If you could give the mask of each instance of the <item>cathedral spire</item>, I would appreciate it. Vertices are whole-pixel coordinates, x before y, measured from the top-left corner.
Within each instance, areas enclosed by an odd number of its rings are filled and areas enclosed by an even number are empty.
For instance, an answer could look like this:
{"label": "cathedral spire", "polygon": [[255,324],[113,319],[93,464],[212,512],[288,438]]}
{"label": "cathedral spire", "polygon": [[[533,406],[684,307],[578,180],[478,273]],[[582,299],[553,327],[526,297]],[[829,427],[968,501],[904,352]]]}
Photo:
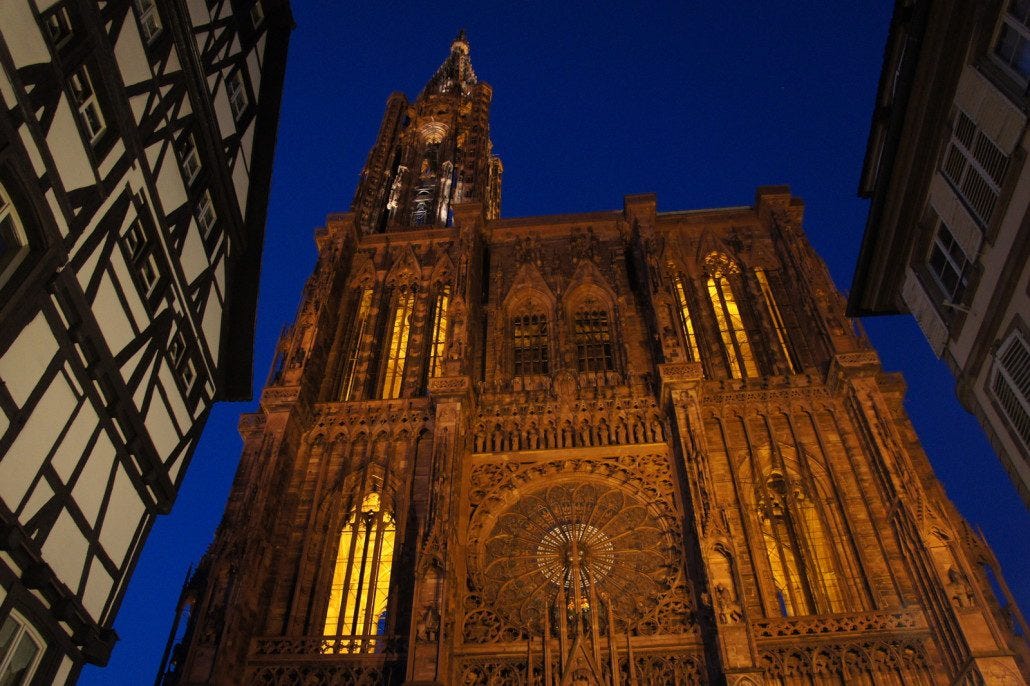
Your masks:
{"label": "cathedral spire", "polygon": [[456,37],[451,43],[450,52],[447,58],[429,81],[423,90],[420,98],[430,95],[458,92],[463,95],[468,93],[470,88],[478,82],[472,67],[469,55],[470,49],[465,29],[460,29]]}
{"label": "cathedral spire", "polygon": [[471,66],[467,36],[463,28],[451,43],[449,54],[414,102],[409,103],[401,94],[391,96],[378,141],[370,154],[354,202],[363,234],[451,225],[453,204],[482,201],[487,218],[494,218],[499,215],[501,163],[493,154],[489,134],[489,106],[493,90],[485,83],[479,82]]}

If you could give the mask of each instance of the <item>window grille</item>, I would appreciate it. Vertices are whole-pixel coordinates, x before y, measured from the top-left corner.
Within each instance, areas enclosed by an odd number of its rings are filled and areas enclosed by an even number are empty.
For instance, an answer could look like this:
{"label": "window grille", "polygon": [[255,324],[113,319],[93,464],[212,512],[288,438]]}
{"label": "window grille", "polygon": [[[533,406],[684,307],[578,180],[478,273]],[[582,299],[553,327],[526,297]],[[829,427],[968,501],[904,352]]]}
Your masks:
{"label": "window grille", "polygon": [[602,310],[578,311],[574,318],[574,335],[577,358],[577,368],[579,372],[606,372],[614,369],[612,334],[608,313]]}
{"label": "window grille", "polygon": [[512,320],[514,365],[514,376],[519,377],[546,374],[550,373],[549,362],[549,350],[548,321],[546,316],[539,314],[515,316]]}
{"label": "window grille", "polygon": [[977,129],[972,120],[960,110],[956,116],[953,132],[943,163],[943,173],[966,203],[974,217],[985,227],[990,221],[1000,194],[1000,189],[1008,164],[1008,159],[987,136]]}
{"label": "window grille", "polygon": [[1030,450],[1030,346],[1020,333],[1014,331],[1005,340],[996,357],[990,387],[992,393],[1025,449]]}

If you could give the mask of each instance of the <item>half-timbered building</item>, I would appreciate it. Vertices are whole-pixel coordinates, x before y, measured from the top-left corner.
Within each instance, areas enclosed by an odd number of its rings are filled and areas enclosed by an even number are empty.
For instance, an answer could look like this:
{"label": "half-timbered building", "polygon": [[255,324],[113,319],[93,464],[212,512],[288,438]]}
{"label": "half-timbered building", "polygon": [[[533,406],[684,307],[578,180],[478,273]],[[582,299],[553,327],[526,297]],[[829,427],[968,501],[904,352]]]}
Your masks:
{"label": "half-timbered building", "polygon": [[251,392],[252,332],[268,190],[291,17],[286,0],[99,0],[5,0],[0,8],[0,472],[0,683],[63,683],[74,679],[84,662],[104,664],[116,638],[111,627],[129,575],[155,516],[169,510],[210,407],[218,399],[245,399]]}

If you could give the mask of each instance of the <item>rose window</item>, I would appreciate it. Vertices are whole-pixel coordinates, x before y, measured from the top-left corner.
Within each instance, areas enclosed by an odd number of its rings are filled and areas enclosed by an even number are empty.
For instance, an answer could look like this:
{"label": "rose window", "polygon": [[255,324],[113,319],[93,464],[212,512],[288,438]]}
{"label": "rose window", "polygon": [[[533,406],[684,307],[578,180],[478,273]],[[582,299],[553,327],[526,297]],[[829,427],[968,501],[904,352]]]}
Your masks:
{"label": "rose window", "polygon": [[507,621],[538,634],[544,617],[553,612],[560,597],[567,604],[575,598],[582,604],[597,602],[610,607],[617,625],[632,625],[656,606],[664,592],[669,589],[673,552],[661,518],[638,497],[610,483],[583,481],[551,483],[525,493],[500,506],[492,527],[482,540],[478,558],[483,596]]}

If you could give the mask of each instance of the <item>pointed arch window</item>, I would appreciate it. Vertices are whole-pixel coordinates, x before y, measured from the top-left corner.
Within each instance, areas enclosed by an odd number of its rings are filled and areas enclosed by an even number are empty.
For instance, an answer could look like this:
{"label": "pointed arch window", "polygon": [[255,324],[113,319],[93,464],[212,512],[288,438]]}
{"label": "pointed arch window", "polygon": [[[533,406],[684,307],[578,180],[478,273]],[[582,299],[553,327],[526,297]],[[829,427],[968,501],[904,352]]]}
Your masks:
{"label": "pointed arch window", "polygon": [[754,273],[771,319],[776,336],[777,341],[789,368],[789,372],[796,373],[800,371],[800,364],[792,347],[788,342],[787,330],[782,316],[773,294],[765,269],[755,268]]}
{"label": "pointed arch window", "polygon": [[384,399],[392,399],[399,398],[401,394],[415,297],[415,290],[413,286],[402,286],[396,296],[394,307],[392,311],[390,333],[380,392],[380,397]]}
{"label": "pointed arch window", "polygon": [[574,325],[573,330],[576,350],[578,372],[605,372],[614,370],[613,338],[609,314],[606,310],[596,309],[578,310],[574,316]]}
{"label": "pointed arch window", "polygon": [[742,316],[728,277],[739,273],[739,269],[725,254],[713,252],[704,259],[709,275],[707,282],[707,289],[716,318],[728,368],[732,378],[757,377],[759,373],[753,351],[746,332]]}
{"label": "pointed arch window", "polygon": [[670,263],[669,268],[673,276],[673,288],[681,325],[687,344],[687,355],[691,361],[701,362],[700,352],[692,315],[690,310],[684,281],[679,271]]}
{"label": "pointed arch window", "polygon": [[353,315],[353,325],[351,337],[347,345],[341,376],[340,390],[338,396],[340,401],[355,400],[358,387],[356,380],[356,372],[362,340],[368,326],[373,290],[372,286],[365,286],[356,297],[356,301],[352,309]]}
{"label": "pointed arch window", "polygon": [[550,373],[548,320],[545,314],[524,314],[512,317],[514,376],[523,377],[546,374]]}
{"label": "pointed arch window", "polygon": [[447,312],[450,301],[451,289],[449,284],[444,284],[439,287],[433,304],[432,333],[429,363],[429,377],[437,377],[442,374],[448,324],[448,317]]}
{"label": "pointed arch window", "polygon": [[788,483],[783,474],[775,472],[767,479],[760,505],[761,526],[780,611],[785,616],[794,616],[824,612],[838,612],[846,610],[839,576],[831,545],[817,507],[800,487]]}
{"label": "pointed arch window", "polygon": [[372,492],[365,497],[360,507],[352,513],[341,532],[334,566],[324,632],[326,636],[353,637],[351,641],[339,645],[339,649],[329,652],[375,652],[375,640],[369,637],[385,634],[387,629],[387,607],[396,532],[395,522],[391,514],[382,507],[380,493]]}

